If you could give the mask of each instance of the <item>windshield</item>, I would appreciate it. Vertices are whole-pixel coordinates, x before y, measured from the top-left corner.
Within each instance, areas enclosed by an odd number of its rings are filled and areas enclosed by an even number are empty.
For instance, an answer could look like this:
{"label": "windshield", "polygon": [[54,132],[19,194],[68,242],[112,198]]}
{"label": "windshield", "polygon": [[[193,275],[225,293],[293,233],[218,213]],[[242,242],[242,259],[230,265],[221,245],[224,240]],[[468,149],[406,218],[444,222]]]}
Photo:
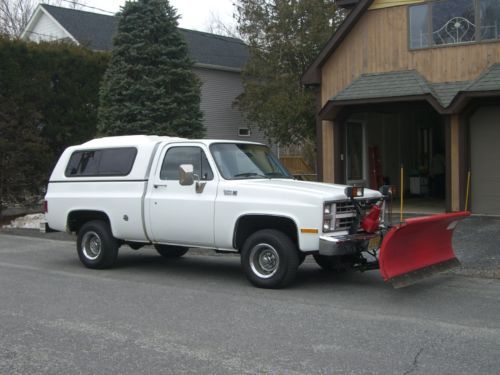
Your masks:
{"label": "windshield", "polygon": [[290,174],[272,153],[268,147],[262,145],[248,144],[220,143],[211,145],[210,149],[219,170],[223,177],[229,180],[255,178],[293,178]]}

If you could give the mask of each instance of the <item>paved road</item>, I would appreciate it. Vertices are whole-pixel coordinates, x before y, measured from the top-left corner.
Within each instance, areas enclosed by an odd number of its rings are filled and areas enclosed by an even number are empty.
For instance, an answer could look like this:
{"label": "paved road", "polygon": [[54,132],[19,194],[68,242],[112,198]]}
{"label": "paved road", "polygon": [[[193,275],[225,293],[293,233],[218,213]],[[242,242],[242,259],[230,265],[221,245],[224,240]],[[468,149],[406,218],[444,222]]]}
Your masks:
{"label": "paved road", "polygon": [[43,374],[202,373],[350,374],[498,374],[500,363],[500,280],[447,275],[401,290],[394,290],[383,283],[377,272],[330,275],[323,272],[313,263],[307,262],[300,268],[297,283],[290,289],[277,291],[256,289],[249,285],[241,271],[238,257],[192,255],[173,261],[162,260],[151,248],[137,252],[127,249],[121,251],[117,267],[111,270],[96,271],[83,268],[77,259],[73,244],[68,242],[0,235],[0,374]]}

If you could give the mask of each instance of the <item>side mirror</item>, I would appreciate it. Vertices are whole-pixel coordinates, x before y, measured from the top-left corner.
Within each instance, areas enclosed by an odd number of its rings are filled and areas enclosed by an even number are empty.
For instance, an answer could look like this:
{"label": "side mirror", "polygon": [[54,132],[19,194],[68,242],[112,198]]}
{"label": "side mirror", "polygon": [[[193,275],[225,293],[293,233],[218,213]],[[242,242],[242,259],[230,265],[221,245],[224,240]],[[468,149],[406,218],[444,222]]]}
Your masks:
{"label": "side mirror", "polygon": [[192,164],[184,164],[179,166],[179,181],[180,185],[185,186],[189,186],[193,184],[194,182],[194,176],[193,174],[194,168]]}

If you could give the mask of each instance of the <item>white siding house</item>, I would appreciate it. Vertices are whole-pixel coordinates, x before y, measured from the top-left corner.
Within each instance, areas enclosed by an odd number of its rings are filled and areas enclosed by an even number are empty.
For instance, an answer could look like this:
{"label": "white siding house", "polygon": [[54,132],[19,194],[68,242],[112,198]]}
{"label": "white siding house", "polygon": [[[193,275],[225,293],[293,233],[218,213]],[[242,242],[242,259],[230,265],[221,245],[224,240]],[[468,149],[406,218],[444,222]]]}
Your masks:
{"label": "white siding house", "polygon": [[[234,105],[236,99],[243,91],[241,72],[248,58],[248,48],[241,40],[192,30],[180,29],[186,41],[191,58],[194,62],[194,71],[202,81],[201,100],[201,108],[203,112],[207,138],[222,139],[237,139],[269,143],[255,127],[251,127],[240,112]],[[118,17],[78,10],[40,4],[35,11],[21,37],[26,40],[37,41],[55,41],[68,40],[96,51],[111,51],[113,37],[117,29]]]}

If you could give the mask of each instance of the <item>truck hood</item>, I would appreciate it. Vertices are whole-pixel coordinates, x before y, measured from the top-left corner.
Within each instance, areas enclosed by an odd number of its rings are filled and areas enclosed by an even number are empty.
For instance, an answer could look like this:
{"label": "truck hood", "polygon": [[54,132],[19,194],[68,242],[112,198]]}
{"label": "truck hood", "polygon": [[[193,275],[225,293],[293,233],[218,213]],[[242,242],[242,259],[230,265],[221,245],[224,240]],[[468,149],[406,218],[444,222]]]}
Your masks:
{"label": "truck hood", "polygon": [[[293,192],[297,194],[302,194],[319,198],[326,201],[331,200],[336,200],[347,199],[344,190],[347,185],[332,184],[315,182],[303,181],[288,179],[257,179],[253,180],[238,180],[238,186],[252,187],[258,189],[263,189],[280,190],[284,193],[289,192]],[[381,197],[381,193],[377,191],[369,189],[365,189],[363,199],[377,198]]]}

